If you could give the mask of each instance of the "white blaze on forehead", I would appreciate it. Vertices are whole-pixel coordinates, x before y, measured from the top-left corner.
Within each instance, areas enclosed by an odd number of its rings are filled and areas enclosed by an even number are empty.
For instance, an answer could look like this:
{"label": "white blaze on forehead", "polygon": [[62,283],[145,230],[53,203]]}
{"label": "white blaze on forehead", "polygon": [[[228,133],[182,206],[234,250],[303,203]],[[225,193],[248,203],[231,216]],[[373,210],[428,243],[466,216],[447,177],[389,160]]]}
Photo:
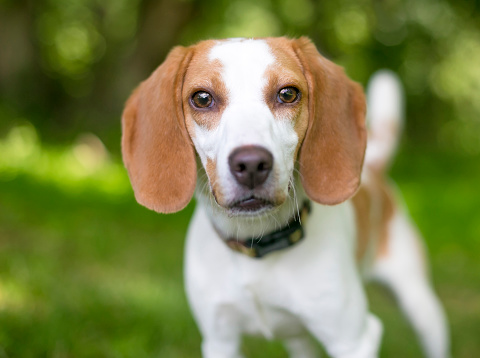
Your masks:
{"label": "white blaze on forehead", "polygon": [[272,139],[270,135],[273,122],[273,116],[265,101],[263,91],[267,83],[266,70],[275,62],[275,58],[265,40],[241,39],[233,39],[217,43],[210,51],[209,56],[210,61],[219,61],[222,66],[221,78],[228,91],[227,106],[223,113],[218,132],[222,133],[219,144],[224,152],[228,153],[237,147],[244,145],[262,145],[268,149]]}
{"label": "white blaze on forehead", "polygon": [[275,59],[267,43],[263,40],[241,39],[232,39],[218,44],[213,47],[209,54],[210,61],[219,60],[223,67],[222,76],[225,84],[229,92],[229,101],[234,101],[247,100],[263,98],[262,91],[266,83],[266,79],[264,75],[267,68],[274,63]]}

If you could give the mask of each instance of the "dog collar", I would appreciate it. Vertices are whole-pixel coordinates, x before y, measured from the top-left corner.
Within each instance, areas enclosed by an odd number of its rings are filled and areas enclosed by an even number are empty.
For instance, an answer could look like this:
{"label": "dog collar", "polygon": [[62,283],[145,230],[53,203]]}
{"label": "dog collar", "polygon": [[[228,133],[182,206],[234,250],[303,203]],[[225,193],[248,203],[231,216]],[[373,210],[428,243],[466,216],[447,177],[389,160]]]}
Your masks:
{"label": "dog collar", "polygon": [[305,201],[300,213],[293,218],[286,226],[279,230],[264,236],[260,238],[256,237],[240,241],[235,238],[230,238],[225,240],[226,244],[233,250],[254,258],[261,258],[269,253],[287,248],[296,244],[304,238],[304,225],[311,210],[310,201]]}

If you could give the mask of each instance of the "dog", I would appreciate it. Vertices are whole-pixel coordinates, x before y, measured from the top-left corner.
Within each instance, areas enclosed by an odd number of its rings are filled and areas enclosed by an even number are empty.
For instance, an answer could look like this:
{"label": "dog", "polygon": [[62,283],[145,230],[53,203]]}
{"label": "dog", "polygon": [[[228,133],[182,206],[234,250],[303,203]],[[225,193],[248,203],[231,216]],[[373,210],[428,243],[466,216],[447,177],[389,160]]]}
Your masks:
{"label": "dog", "polygon": [[361,86],[348,78],[342,69],[322,56],[308,38],[292,39],[282,38],[207,40],[191,46],[174,48],[163,63],[133,93],[126,103],[122,121],[122,154],[137,201],[148,208],[161,213],[172,213],[184,209],[195,193],[197,204],[188,230],[185,253],[185,283],[188,300],[203,338],[201,350],[204,358],[241,358],[241,338],[245,333],[283,340],[290,356],[297,358],[318,357],[311,336],[319,341],[331,357],[364,358],[377,357],[383,329],[379,319],[369,312],[362,281],[372,279],[383,283],[391,289],[417,334],[428,358],[444,358],[449,356],[448,330],[443,310],[429,282],[421,239],[403,206],[398,202],[385,174],[395,149],[402,123],[401,88],[396,76],[386,72],[375,75],[369,90],[370,129],[365,124],[366,102]]}

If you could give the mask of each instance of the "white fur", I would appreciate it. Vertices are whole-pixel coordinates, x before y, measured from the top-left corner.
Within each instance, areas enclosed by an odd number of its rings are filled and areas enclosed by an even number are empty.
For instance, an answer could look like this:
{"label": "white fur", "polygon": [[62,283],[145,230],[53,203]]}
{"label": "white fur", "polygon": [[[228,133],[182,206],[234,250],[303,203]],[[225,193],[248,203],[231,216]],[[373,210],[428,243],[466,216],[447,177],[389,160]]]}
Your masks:
{"label": "white fur", "polygon": [[[233,216],[213,202],[205,177],[199,179],[197,194],[198,202],[188,231],[185,256],[185,279],[187,295],[194,315],[203,337],[202,352],[204,358],[241,358],[241,335],[255,334],[284,340],[291,358],[313,358],[317,356],[308,336],[309,334],[320,341],[331,356],[337,358],[373,358],[378,356],[382,327],[380,321],[370,313],[355,260],[356,232],[354,212],[350,201],[334,206],[324,206],[314,203],[308,220],[304,225],[306,237],[302,242],[288,249],[271,253],[261,259],[254,259],[229,249],[217,232],[242,239],[267,233],[284,226],[297,210],[297,202],[304,199],[305,195],[297,178],[293,174],[295,148],[298,142],[298,137],[288,119],[275,118],[264,100],[265,72],[276,60],[266,41],[237,39],[216,44],[209,54],[210,59],[220,60],[223,67],[222,78],[229,92],[228,104],[216,129],[208,130],[196,126],[194,144],[205,166],[208,158],[216,160],[219,180],[227,198],[231,200],[238,194],[237,185],[228,168],[228,157],[233,150],[243,145],[260,145],[269,150],[274,158],[274,172],[264,185],[270,190],[281,188],[285,191],[290,181],[294,189],[288,193],[285,203],[273,213],[260,213],[254,217]],[[399,294],[400,300],[421,336],[430,358],[444,358],[448,356],[446,332],[441,311],[424,277],[424,269],[418,265],[417,255],[419,246],[412,244],[412,233],[401,217],[397,216],[390,228],[392,253],[374,265],[374,275],[402,292],[418,286],[421,303],[418,307],[408,294]],[[399,113],[398,106],[393,109],[394,115]],[[409,276],[401,275],[408,268]],[[379,110],[379,117],[386,113]],[[423,313],[422,318],[414,318]]]}
{"label": "white fur", "polygon": [[389,226],[389,254],[376,261],[373,271],[373,278],[386,285],[391,289],[397,298],[401,307],[418,335],[428,358],[434,358],[449,357],[449,334],[445,316],[442,307],[431,286],[428,276],[428,269],[423,244],[418,233],[405,212],[397,212]]}
{"label": "white fur", "polygon": [[367,88],[368,108],[367,116],[369,128],[369,140],[366,152],[365,162],[367,166],[373,169],[384,169],[388,167],[390,161],[393,157],[397,147],[403,123],[404,111],[404,100],[401,82],[394,72],[386,70],[382,70],[375,73],[372,77]]}
{"label": "white fur", "polygon": [[[186,287],[191,306],[204,338],[203,351],[204,357],[240,357],[238,347],[241,333],[263,335],[267,338],[292,339],[306,337],[307,330],[324,344],[328,352],[334,357],[376,357],[381,333],[381,325],[375,317],[368,313],[366,300],[354,262],[354,221],[352,209],[348,202],[334,207],[314,205],[311,216],[305,228],[309,236],[305,241],[290,249],[272,253],[260,260],[253,259],[229,249],[218,237],[211,225],[202,204],[196,210],[189,229],[186,251]],[[306,346],[297,347],[297,357],[302,357],[299,353],[311,349]]]}

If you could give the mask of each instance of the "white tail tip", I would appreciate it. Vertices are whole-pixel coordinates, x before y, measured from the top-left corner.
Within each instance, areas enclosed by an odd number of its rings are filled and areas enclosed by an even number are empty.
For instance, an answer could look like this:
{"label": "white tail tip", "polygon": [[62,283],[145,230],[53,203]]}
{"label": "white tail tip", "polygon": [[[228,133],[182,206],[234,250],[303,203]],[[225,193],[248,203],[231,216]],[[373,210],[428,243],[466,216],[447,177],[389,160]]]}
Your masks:
{"label": "white tail tip", "polygon": [[398,144],[404,120],[404,101],[403,88],[400,80],[394,72],[387,70],[380,70],[373,75],[370,80],[367,89],[367,121],[369,128],[369,136],[365,162],[367,166],[377,170],[382,170],[386,168],[390,162],[393,156]]}

